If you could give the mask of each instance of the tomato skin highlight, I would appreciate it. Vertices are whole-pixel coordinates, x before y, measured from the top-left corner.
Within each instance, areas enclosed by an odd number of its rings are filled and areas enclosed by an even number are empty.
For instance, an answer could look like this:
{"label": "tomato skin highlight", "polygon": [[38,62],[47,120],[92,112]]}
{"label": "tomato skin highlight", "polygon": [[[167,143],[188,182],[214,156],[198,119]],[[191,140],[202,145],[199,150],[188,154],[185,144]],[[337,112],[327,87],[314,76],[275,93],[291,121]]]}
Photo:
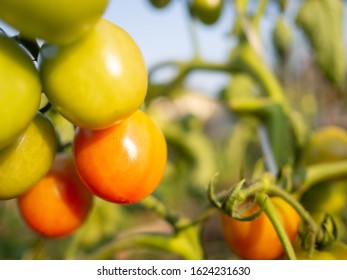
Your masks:
{"label": "tomato skin highlight", "polygon": [[83,224],[93,204],[93,194],[87,189],[78,176],[75,170],[72,156],[68,154],[58,154],[53,164],[51,169],[48,173],[41,181],[28,191],[22,195],[18,197],[18,207],[23,218],[26,222],[33,230],[46,237],[55,238],[64,237],[71,234]]}
{"label": "tomato skin highlight", "polygon": [[165,139],[161,131],[151,119],[144,112],[138,111],[128,118],[110,128],[103,130],[92,131],[79,128],[76,133],[73,145],[75,162],[77,170],[81,178],[94,194],[105,200],[116,203],[125,204],[136,203],[143,199],[154,191],[160,182],[165,170],[167,157],[167,149]]}
{"label": "tomato skin highlight", "polygon": [[[223,237],[228,246],[231,251],[243,259],[256,260],[271,260],[280,258],[285,253],[275,230],[270,220],[264,212],[258,217],[251,221],[240,221],[230,217],[223,213],[221,213],[221,220]],[[272,197],[271,200],[274,205],[287,233],[290,240],[293,244],[298,233],[300,220],[300,217],[294,209],[287,203],[279,197]],[[260,209],[258,205],[254,205],[251,209],[246,212],[246,215],[253,213]]]}
{"label": "tomato skin highlight", "polygon": [[86,36],[72,44],[61,46],[47,44],[42,47],[39,59],[39,68],[44,91],[51,103],[61,115],[77,126],[91,130],[104,129],[127,117],[140,108],[146,96],[148,79],[146,65],[139,47],[126,31],[114,24],[106,20],[100,20]]}

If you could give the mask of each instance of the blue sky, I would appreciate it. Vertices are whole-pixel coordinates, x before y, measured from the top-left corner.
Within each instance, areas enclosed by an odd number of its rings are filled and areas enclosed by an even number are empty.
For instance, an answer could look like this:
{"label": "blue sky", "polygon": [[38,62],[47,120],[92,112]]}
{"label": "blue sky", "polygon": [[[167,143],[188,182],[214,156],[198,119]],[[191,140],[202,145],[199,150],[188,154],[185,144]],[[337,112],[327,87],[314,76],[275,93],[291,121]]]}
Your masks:
{"label": "blue sky", "polygon": [[[185,5],[185,1],[173,0],[166,9],[157,10],[150,5],[148,0],[139,0],[135,1],[123,0],[111,0],[104,17],[123,28],[130,34],[139,46],[142,52],[148,68],[159,62],[170,60],[186,60],[192,57],[193,54],[188,25],[189,23]],[[231,29],[233,21],[232,9],[231,5],[226,5],[221,18],[214,26],[206,26],[199,23],[196,25],[201,56],[207,60],[218,61],[223,61],[227,56],[233,41],[227,34]],[[200,73],[191,77],[190,84],[195,85],[196,89],[208,92],[215,90],[225,82],[225,76],[218,74],[210,74]]]}
{"label": "blue sky", "polygon": [[[118,25],[127,31],[139,45],[145,58],[147,65],[152,65],[157,62],[167,59],[188,59],[192,54],[188,26],[188,19],[185,7],[185,1],[173,0],[167,8],[159,10],[151,7],[148,0],[139,0],[135,1],[123,0],[111,0],[104,17]],[[224,58],[226,54],[229,39],[226,34],[232,26],[232,15],[231,8],[228,4],[221,19],[216,25],[207,27],[198,24],[199,38],[202,54],[213,60],[220,60]]]}

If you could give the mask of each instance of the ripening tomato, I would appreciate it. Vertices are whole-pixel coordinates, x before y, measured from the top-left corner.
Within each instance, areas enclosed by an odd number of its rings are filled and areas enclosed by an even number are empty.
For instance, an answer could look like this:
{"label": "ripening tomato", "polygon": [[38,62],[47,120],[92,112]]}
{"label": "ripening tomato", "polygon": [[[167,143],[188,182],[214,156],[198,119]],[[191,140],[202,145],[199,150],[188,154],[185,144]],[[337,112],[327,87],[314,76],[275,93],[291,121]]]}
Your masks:
{"label": "ripening tomato", "polygon": [[76,0],[72,1],[68,0],[15,0],[0,0],[0,18],[13,27],[21,32],[22,35],[30,39],[39,38],[51,43],[58,44],[67,44],[81,37],[92,28],[95,23],[101,18],[108,4],[109,0]]}
{"label": "ripening tomato", "polygon": [[224,0],[193,0],[192,7],[193,14],[194,14],[198,17],[201,22],[205,24],[210,25],[216,22],[217,22],[220,17],[223,8]]}
{"label": "ripening tomato", "polygon": [[[283,256],[284,252],[281,242],[270,220],[264,212],[258,217],[251,221],[240,221],[230,217],[223,213],[221,215],[221,222],[224,240],[225,240],[230,250],[241,258],[244,259],[258,259],[262,260],[269,259],[277,259],[282,256]],[[291,242],[294,242],[299,230],[300,217],[294,209],[289,204],[279,197],[272,197],[271,202],[273,203]],[[259,205],[255,205],[244,214],[248,215],[259,210]]]}
{"label": "ripening tomato", "polygon": [[93,204],[93,196],[80,179],[76,172],[71,154],[66,154],[62,153],[57,155],[52,167],[45,177],[28,191],[22,195],[18,197],[18,204],[20,213],[27,224],[36,232],[46,237],[54,238],[67,236],[72,233],[82,225],[86,218]]}
{"label": "ripening tomato", "polygon": [[147,71],[145,63],[139,48],[132,38],[121,28],[105,20],[101,20],[96,25],[83,39],[67,46],[45,45],[41,48],[40,65],[40,70],[44,91],[54,107],[67,119],[77,126],[93,130],[107,128],[139,109],[145,97],[147,89]]}
{"label": "ripening tomato", "polygon": [[10,199],[16,197],[26,191],[43,178],[50,168],[53,162],[56,152],[57,140],[54,128],[50,120],[44,115],[38,112],[37,114],[29,126],[19,138],[13,143],[0,151],[0,200],[5,199]]}
{"label": "ripening tomato", "polygon": [[12,39],[5,37],[0,34],[0,120],[0,150],[15,141],[24,131],[35,116],[36,112],[39,108],[41,95],[41,84],[38,72],[30,58]]}
{"label": "ripening tomato", "polygon": [[105,200],[117,203],[124,204],[134,203],[143,199],[154,191],[160,182],[166,166],[167,154],[166,141],[161,131],[151,119],[143,112],[137,111],[128,118],[107,129],[94,131],[79,128],[76,133],[73,145],[76,168],[81,178],[94,194]]}

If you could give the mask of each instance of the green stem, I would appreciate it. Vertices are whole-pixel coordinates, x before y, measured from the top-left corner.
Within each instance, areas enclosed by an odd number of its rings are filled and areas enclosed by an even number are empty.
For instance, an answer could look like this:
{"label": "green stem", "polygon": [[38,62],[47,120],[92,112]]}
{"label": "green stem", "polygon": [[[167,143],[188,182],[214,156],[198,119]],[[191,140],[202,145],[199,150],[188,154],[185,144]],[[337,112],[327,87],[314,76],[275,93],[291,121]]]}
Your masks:
{"label": "green stem", "polygon": [[257,192],[256,199],[257,203],[261,206],[264,207],[264,210],[273,225],[280,240],[283,248],[287,257],[291,260],[295,260],[296,258],[295,252],[283,225],[277,213],[275,208],[270,199],[266,199],[268,198],[266,194],[262,192],[258,193]]}
{"label": "green stem", "polygon": [[152,210],[160,217],[164,219],[169,223],[175,228],[179,228],[186,225],[187,224],[187,220],[171,213],[168,210],[164,204],[158,200],[153,196],[150,196],[140,202],[142,206],[150,210]]}
{"label": "green stem", "polygon": [[190,225],[177,231],[170,235],[145,233],[136,234],[128,236],[126,238],[117,240],[105,245],[93,254],[87,257],[90,259],[97,260],[110,259],[118,252],[128,249],[141,247],[163,251],[179,256],[183,259],[190,260],[200,260],[204,258],[204,253],[199,240],[200,234],[200,224],[196,225]]}
{"label": "green stem", "polygon": [[[196,25],[196,21],[197,22],[195,17],[192,17],[188,16],[188,26],[191,42],[191,44],[193,48],[193,58],[199,60],[200,56],[200,50],[198,36]],[[189,5],[187,5],[187,6],[189,10]],[[189,11],[188,12],[189,14]]]}

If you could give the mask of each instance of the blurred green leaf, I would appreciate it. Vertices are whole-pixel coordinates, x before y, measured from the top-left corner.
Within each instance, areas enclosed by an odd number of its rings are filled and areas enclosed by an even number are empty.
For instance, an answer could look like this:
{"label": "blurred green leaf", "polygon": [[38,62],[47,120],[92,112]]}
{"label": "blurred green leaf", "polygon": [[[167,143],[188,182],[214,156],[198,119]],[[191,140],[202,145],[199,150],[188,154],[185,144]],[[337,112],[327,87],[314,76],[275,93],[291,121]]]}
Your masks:
{"label": "blurred green leaf", "polygon": [[307,36],[314,53],[318,65],[328,80],[337,85],[341,84],[345,78],[346,66],[344,45],[343,38],[343,1],[339,0],[305,0],[296,17],[296,23],[300,26]]}

